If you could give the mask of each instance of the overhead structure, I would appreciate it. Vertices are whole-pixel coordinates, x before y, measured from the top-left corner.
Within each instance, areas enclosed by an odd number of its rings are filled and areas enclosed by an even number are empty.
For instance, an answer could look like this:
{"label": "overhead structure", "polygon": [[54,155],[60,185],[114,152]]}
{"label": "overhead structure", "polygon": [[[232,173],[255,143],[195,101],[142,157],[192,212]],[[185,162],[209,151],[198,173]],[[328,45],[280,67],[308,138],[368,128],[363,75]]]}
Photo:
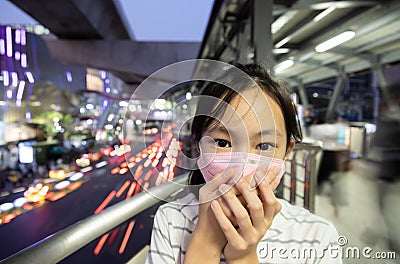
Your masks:
{"label": "overhead structure", "polygon": [[[124,16],[118,1],[108,0],[66,0],[54,1],[40,0],[36,1],[22,0],[10,0],[16,5],[51,31],[58,38],[44,38],[52,56],[62,62],[74,65],[86,66],[109,71],[122,80],[128,86],[127,91],[130,92],[148,76],[163,67],[182,60],[195,59],[201,43],[185,42],[136,42],[134,36],[125,20]],[[188,70],[189,77],[192,72]]]}
{"label": "overhead structure", "polygon": [[[343,87],[350,76],[364,71],[368,71],[375,75],[383,97],[387,105],[392,109],[398,103],[393,101],[389,93],[390,82],[385,75],[385,68],[400,63],[400,2],[391,0],[375,1],[370,0],[334,1],[312,0],[270,1],[246,0],[229,1],[215,0],[212,13],[199,54],[199,58],[219,60],[227,62],[238,61],[243,63],[256,62],[264,64],[274,75],[285,81],[290,89],[297,92],[303,105],[307,106],[309,101],[305,87],[310,84],[334,80],[333,93],[325,114],[325,121],[335,120],[335,114]],[[195,71],[207,71],[204,67],[199,66]],[[266,19],[269,13],[272,19]],[[267,52],[264,48],[270,48]]]}
{"label": "overhead structure", "polygon": [[60,0],[56,1],[38,0],[34,1],[24,0],[12,0],[10,1],[47,28],[58,37],[62,39],[88,40],[89,39],[133,39],[133,34],[126,26],[124,19],[120,16],[117,8],[112,0],[87,0],[83,1],[75,0]]}
{"label": "overhead structure", "polygon": [[[244,63],[252,61],[271,63],[267,68],[274,68],[274,74],[288,82],[289,86],[295,88],[311,83],[342,76],[342,71],[346,74],[353,73],[369,69],[378,70],[386,65],[400,61],[400,2],[395,0],[369,1],[356,0],[348,1],[331,1],[311,0],[273,1],[272,10],[258,10],[254,14],[254,6],[258,5],[260,1],[254,0],[220,1],[216,0],[200,52],[198,57],[226,61],[236,60]],[[264,43],[265,39],[256,38],[252,33],[263,27],[269,28],[271,33],[268,45]],[[266,58],[267,54],[261,54],[257,51],[260,46],[271,46],[273,58]],[[273,19],[271,23],[265,19],[264,21],[254,19],[257,13],[272,14]],[[385,85],[384,76],[378,72],[381,87]],[[263,25],[253,24],[254,21]]]}

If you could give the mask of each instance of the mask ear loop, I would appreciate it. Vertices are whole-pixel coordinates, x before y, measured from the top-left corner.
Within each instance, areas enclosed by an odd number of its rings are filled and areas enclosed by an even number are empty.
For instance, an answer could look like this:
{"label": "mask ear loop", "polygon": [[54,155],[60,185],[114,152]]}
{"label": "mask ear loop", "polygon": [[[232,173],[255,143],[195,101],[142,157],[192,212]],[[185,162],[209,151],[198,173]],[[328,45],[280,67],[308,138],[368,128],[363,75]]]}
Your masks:
{"label": "mask ear loop", "polygon": [[[248,190],[251,191],[255,191],[253,190],[257,189],[260,184],[255,181],[254,177],[255,178],[257,176],[253,175],[252,178],[253,176],[254,181],[257,183],[253,186],[255,187],[249,186]],[[273,161],[271,159],[269,166],[268,164],[267,174],[268,172],[268,171],[272,169],[273,163]],[[266,176],[265,174],[262,180],[263,181],[266,177]]]}
{"label": "mask ear loop", "polygon": [[[282,174],[279,181],[281,182],[284,177],[286,173],[286,164],[288,153],[286,153],[286,154],[282,160],[283,160],[282,164],[281,165],[281,169],[284,169],[285,170]],[[278,188],[277,188],[273,191],[274,195],[276,195],[278,194]],[[277,187],[281,184],[279,183]]]}
{"label": "mask ear loop", "polygon": [[[214,160],[216,154],[216,150],[214,148],[212,152],[207,152],[207,144],[214,140],[211,137],[207,136],[204,137],[202,137],[198,143],[199,153],[199,159],[201,159],[204,164],[203,168],[204,167],[206,166]],[[209,162],[205,162],[204,158],[204,154],[208,154],[213,156],[207,161]]]}

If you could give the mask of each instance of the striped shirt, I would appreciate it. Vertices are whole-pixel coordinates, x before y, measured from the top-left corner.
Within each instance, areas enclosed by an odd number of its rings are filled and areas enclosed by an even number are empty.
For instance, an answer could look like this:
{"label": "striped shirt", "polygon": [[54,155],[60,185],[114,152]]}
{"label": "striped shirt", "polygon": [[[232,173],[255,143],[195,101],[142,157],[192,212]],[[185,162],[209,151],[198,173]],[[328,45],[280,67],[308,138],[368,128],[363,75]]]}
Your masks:
{"label": "striped shirt", "polygon": [[[277,214],[271,226],[259,243],[257,248],[259,263],[293,263],[297,264],[304,263],[343,263],[340,254],[340,249],[337,243],[338,234],[335,228],[331,223],[324,219],[311,213],[307,210],[298,206],[292,205],[284,200],[278,199],[282,206],[282,210]],[[150,248],[146,261],[146,263],[183,263],[187,248],[198,219],[198,199],[191,193],[187,193],[187,195],[174,201],[161,205],[155,215]],[[220,263],[226,263],[222,254]]]}

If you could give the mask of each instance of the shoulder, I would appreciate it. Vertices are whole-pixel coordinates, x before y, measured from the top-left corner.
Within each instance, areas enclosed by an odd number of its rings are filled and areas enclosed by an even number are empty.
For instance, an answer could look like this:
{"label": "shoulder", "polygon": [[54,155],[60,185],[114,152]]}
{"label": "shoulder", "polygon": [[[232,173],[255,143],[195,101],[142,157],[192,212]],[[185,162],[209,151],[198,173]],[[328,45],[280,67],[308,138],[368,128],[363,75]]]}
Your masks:
{"label": "shoulder", "polygon": [[182,195],[174,200],[164,204],[159,207],[156,213],[156,217],[165,217],[169,219],[174,219],[174,221],[179,221],[177,220],[196,222],[198,215],[198,201],[196,197],[192,193],[188,192],[184,192]]}
{"label": "shoulder", "polygon": [[178,260],[186,250],[197,222],[198,214],[197,200],[194,195],[190,194],[161,205],[155,215],[152,236],[152,248],[156,247],[157,245],[161,245],[165,248],[170,248],[171,253],[168,255],[173,255],[175,260]]}
{"label": "shoulder", "polygon": [[293,205],[281,199],[278,199],[282,206],[282,210],[277,215],[273,225],[276,229],[284,231],[286,233],[299,237],[308,238],[312,240],[317,240],[321,241],[324,236],[329,235],[334,237],[337,236],[337,231],[333,224],[327,220],[310,212],[310,211],[299,206]]}
{"label": "shoulder", "polygon": [[280,211],[280,215],[286,220],[288,221],[299,222],[311,223],[324,225],[328,225],[332,224],[329,221],[322,217],[316,215],[312,213],[308,210],[302,207],[295,205],[293,205],[286,201],[281,199],[278,199],[282,206],[282,210]]}

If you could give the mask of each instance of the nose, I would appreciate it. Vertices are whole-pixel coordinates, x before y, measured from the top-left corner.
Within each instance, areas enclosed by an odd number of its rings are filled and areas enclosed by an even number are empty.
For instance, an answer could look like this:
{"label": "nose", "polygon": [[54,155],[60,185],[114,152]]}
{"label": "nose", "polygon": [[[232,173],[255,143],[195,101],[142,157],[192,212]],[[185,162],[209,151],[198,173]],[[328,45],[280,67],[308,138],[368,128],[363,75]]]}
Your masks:
{"label": "nose", "polygon": [[235,142],[233,142],[232,151],[235,152],[239,152],[254,153],[255,151],[250,148],[248,140],[245,140],[241,139],[243,140],[238,140]]}

